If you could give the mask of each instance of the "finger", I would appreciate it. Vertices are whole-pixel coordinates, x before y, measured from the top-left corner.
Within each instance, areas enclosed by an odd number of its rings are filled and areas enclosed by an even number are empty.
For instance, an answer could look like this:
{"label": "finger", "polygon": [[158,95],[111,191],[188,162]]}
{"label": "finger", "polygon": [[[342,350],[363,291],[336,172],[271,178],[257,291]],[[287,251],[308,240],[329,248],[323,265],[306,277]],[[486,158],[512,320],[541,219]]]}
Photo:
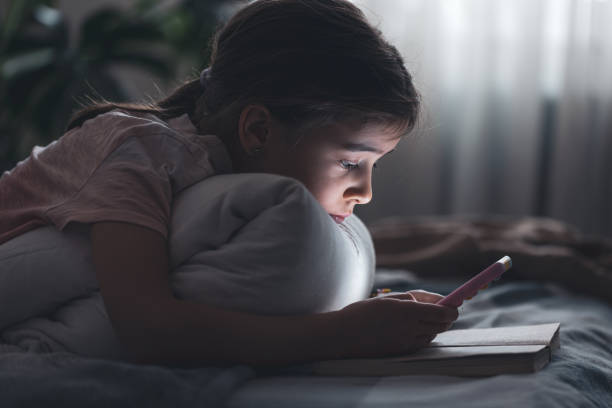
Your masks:
{"label": "finger", "polygon": [[412,290],[408,292],[408,293],[412,294],[416,299],[418,302],[427,303],[435,303],[445,297],[439,294],[422,290]]}
{"label": "finger", "polygon": [[448,323],[447,322],[441,323],[435,323],[431,322],[419,321],[423,335],[424,334],[433,334],[435,335],[442,332],[446,331],[452,326],[452,322]]}
{"label": "finger", "polygon": [[426,334],[424,335],[419,335],[415,336],[415,339],[417,343],[420,343],[425,345],[430,343],[435,339],[436,335],[437,334]]}
{"label": "finger", "polygon": [[413,295],[409,292],[395,292],[393,293],[381,296],[380,297],[390,298],[399,299],[403,300],[416,301],[416,299],[414,295]]}
{"label": "finger", "polygon": [[409,311],[418,313],[419,320],[423,321],[436,323],[451,322],[455,321],[458,317],[458,309],[453,307],[444,306],[435,304],[415,302],[411,302]]}

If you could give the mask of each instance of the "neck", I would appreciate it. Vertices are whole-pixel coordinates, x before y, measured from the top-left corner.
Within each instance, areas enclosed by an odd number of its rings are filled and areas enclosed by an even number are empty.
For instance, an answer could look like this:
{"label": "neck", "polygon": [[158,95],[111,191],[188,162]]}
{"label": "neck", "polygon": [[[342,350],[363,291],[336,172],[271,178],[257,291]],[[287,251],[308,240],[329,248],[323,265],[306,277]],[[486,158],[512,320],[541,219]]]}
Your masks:
{"label": "neck", "polygon": [[197,124],[198,133],[204,135],[214,135],[221,140],[229,156],[232,166],[233,173],[242,173],[248,167],[246,163],[248,159],[241,146],[236,142],[237,137],[225,127],[219,125],[219,121],[215,122],[203,120]]}
{"label": "neck", "polygon": [[234,123],[231,119],[231,115],[217,115],[216,120],[210,117],[198,123],[197,127],[199,134],[209,134],[217,136],[221,140],[227,151],[232,165],[233,173],[242,173],[263,172],[260,159],[247,155],[243,147],[240,143],[234,127],[230,127],[223,124]]}

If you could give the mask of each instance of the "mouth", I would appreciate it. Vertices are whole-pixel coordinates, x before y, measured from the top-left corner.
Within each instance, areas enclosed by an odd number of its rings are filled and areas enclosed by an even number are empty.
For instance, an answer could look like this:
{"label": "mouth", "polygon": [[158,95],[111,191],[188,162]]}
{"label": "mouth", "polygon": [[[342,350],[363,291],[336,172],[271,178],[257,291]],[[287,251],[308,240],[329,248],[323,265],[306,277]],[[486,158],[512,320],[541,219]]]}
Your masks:
{"label": "mouth", "polygon": [[341,215],[331,214],[330,215],[334,220],[335,222],[339,224],[343,222],[350,214]]}

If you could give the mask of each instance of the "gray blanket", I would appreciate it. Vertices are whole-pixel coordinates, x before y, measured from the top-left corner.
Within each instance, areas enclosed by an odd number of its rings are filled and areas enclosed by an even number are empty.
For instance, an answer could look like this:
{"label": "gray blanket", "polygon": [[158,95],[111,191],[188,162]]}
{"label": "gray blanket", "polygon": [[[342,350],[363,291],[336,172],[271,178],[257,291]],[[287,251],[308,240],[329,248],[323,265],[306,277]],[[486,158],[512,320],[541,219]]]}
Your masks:
{"label": "gray blanket", "polygon": [[390,217],[382,219],[368,225],[376,250],[377,266],[410,270],[422,277],[446,278],[451,277],[464,278],[471,277],[485,265],[489,265],[508,254],[513,260],[512,273],[504,275],[504,280],[525,280],[557,283],[576,292],[598,297],[612,303],[612,239],[583,233],[570,224],[554,219],[541,217],[497,216],[475,216]]}
{"label": "gray blanket", "polygon": [[[51,406],[74,407],[128,407],[138,406],[181,407],[393,407],[418,406],[422,408],[450,405],[454,407],[612,407],[612,306],[594,298],[575,295],[559,286],[535,282],[506,282],[502,280],[461,307],[459,319],[453,328],[484,327],[552,322],[561,321],[561,349],[555,354],[552,362],[540,372],[528,375],[504,375],[477,379],[436,376],[363,377],[318,377],[290,372],[296,368],[263,374],[246,365],[221,368],[206,367],[190,369],[144,366],[79,357],[65,353],[38,354],[10,353],[0,355],[0,405],[27,407]],[[400,270],[378,269],[375,286],[404,290],[420,288],[443,292],[449,292],[458,282],[427,281]]]}
{"label": "gray blanket", "polygon": [[235,388],[254,375],[253,369],[247,366],[219,367],[207,367],[195,369],[182,369],[140,365],[80,357],[70,353],[58,352],[43,354],[17,352],[0,355],[0,407],[61,407],[65,408],[100,407],[222,407]]}
{"label": "gray blanket", "polygon": [[[461,305],[459,318],[452,329],[475,327],[490,327],[557,322],[561,323],[560,334],[561,348],[554,353],[552,362],[537,373],[522,375],[503,375],[481,378],[465,378],[446,376],[341,377],[318,377],[288,373],[250,380],[232,396],[228,406],[233,408],[260,407],[354,407],[365,408],[417,406],[421,408],[450,406],[454,408],[529,407],[612,407],[612,307],[604,301],[589,297],[572,294],[561,286],[536,282],[500,282]],[[398,290],[407,290],[419,288],[445,293],[454,289],[458,282],[425,281],[405,271],[378,269],[376,284]]]}

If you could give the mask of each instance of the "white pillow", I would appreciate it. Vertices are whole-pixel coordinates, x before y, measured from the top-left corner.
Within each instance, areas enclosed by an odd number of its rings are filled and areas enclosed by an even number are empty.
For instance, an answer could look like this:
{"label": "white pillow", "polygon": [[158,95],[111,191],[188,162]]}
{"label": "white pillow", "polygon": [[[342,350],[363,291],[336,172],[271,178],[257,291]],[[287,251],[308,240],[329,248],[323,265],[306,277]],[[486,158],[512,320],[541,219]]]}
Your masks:
{"label": "white pillow", "polygon": [[173,212],[169,242],[171,255],[172,283],[178,297],[200,301],[222,307],[265,314],[291,314],[312,313],[336,310],[368,296],[373,285],[375,262],[373,243],[366,227],[354,214],[339,225],[335,222],[301,183],[293,179],[276,175],[251,173],[214,176],[202,181],[182,192],[173,205]]}
{"label": "white pillow", "polygon": [[[342,225],[336,223],[302,184],[293,179],[275,175],[250,173],[214,176],[197,183],[180,193],[173,204],[168,243],[172,286],[177,297],[225,308],[263,314],[298,314],[331,311],[367,297],[373,285],[375,261],[373,244],[367,229],[356,216],[349,216]],[[0,309],[0,336],[2,342],[33,351],[68,351],[96,357],[120,358],[121,353],[101,298],[93,266],[89,238],[90,225],[71,223],[61,232],[51,226],[30,231],[0,245],[0,297],[6,306]]]}

